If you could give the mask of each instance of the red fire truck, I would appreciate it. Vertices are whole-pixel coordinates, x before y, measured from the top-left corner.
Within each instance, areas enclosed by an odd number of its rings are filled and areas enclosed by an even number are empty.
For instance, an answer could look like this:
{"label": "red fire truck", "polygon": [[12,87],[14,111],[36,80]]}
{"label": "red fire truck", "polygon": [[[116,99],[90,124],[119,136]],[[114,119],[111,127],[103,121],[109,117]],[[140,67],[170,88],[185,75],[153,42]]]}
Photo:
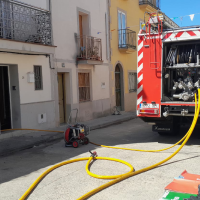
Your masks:
{"label": "red fire truck", "polygon": [[157,132],[162,135],[162,134],[171,133],[175,134],[179,132],[180,126],[183,124],[191,123],[194,114],[195,104],[194,100],[196,91],[200,86],[200,62],[199,58],[200,50],[200,26],[184,27],[180,27],[168,29],[164,28],[164,21],[162,13],[158,12],[159,13],[148,13],[150,17],[146,25],[146,30],[141,30],[138,35],[138,58],[137,81],[137,116],[146,122],[153,123],[153,131]]}

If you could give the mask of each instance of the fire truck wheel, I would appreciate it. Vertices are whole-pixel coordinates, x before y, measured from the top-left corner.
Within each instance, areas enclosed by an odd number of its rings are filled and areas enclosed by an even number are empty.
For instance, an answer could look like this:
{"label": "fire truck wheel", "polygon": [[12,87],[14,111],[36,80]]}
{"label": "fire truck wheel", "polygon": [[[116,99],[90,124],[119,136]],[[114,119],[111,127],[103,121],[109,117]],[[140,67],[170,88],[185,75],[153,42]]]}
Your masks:
{"label": "fire truck wheel", "polygon": [[76,141],[73,141],[72,145],[74,148],[78,148],[79,144],[79,142],[75,140]]}
{"label": "fire truck wheel", "polygon": [[84,144],[87,145],[88,145],[89,141],[89,138],[85,137],[84,140]]}

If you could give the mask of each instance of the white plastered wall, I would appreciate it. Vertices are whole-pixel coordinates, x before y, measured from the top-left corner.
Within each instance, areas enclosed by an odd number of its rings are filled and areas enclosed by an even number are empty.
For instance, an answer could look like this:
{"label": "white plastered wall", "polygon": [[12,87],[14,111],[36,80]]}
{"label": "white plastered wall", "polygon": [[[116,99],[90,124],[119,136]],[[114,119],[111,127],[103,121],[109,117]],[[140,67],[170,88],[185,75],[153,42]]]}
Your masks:
{"label": "white plastered wall", "polygon": [[[77,72],[80,68],[80,70],[86,70],[90,69],[92,72],[92,84],[91,82],[92,90],[92,100],[109,99],[109,70],[108,61],[106,57],[106,34],[105,15],[107,11],[107,1],[105,0],[69,0],[52,0],[52,17],[53,33],[54,43],[57,47],[55,56],[56,60],[56,68],[62,68],[62,63],[65,63],[65,68],[68,68],[72,70],[72,92],[73,98],[72,104],[76,104],[79,103],[78,94],[78,81]],[[101,38],[102,42],[102,53],[104,64],[102,65],[80,65],[79,64],[77,68],[76,61],[77,52],[76,39],[75,34],[79,34],[78,32],[79,28],[78,23],[78,11],[83,12],[89,15],[90,32],[93,37]],[[102,83],[106,83],[105,89],[100,88]]]}
{"label": "white plastered wall", "polygon": [[[0,64],[7,65],[18,65],[19,86],[20,96],[20,104],[33,103],[48,101],[52,100],[51,95],[51,82],[50,75],[49,58],[45,56],[21,55],[14,54],[0,53]],[[42,74],[43,86],[43,90],[35,90],[35,87],[34,83],[28,83],[27,78],[27,73],[29,72],[33,72],[34,70],[34,65],[38,65],[42,66]]]}
{"label": "white plastered wall", "polygon": [[[86,70],[88,72],[89,69],[91,72],[91,79],[89,79],[93,82],[91,83],[90,84],[92,88],[91,89],[92,94],[91,98],[93,101],[102,99],[106,99],[109,98],[109,67],[105,65],[97,65],[93,66],[83,65],[79,65],[78,70],[78,71],[82,71]],[[105,83],[105,88],[102,88],[102,83]]]}

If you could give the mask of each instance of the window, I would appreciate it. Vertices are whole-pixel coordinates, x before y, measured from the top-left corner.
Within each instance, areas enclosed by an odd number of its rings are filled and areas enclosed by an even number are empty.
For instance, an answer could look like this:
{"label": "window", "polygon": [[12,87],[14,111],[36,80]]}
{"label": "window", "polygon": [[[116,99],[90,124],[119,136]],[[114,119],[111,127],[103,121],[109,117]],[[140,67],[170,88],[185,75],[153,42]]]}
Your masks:
{"label": "window", "polygon": [[90,99],[90,86],[89,73],[80,73],[78,74],[79,86],[79,102],[89,101]]}
{"label": "window", "polygon": [[129,72],[129,92],[136,92],[137,90],[137,73],[135,72]]}
{"label": "window", "polygon": [[35,80],[35,90],[42,90],[43,89],[42,76],[42,66],[34,66],[34,70]]}
{"label": "window", "polygon": [[119,47],[127,46],[125,45],[126,43],[126,14],[123,12],[119,10],[118,11],[118,23],[119,39]]}

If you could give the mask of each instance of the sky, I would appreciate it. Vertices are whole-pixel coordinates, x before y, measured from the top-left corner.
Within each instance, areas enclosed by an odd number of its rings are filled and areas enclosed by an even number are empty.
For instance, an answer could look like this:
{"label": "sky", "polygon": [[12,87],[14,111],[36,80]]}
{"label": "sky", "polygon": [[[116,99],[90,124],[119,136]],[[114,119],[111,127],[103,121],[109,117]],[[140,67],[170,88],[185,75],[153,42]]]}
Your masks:
{"label": "sky", "polygon": [[[185,26],[200,25],[200,4],[200,0],[160,0],[160,7],[161,11],[165,13],[169,18],[180,17],[176,19],[171,19],[180,26]],[[190,17],[184,15],[190,15],[195,13],[193,21],[191,21]],[[184,17],[183,18],[181,22],[181,16],[186,16]],[[199,14],[197,14],[198,12]]]}

